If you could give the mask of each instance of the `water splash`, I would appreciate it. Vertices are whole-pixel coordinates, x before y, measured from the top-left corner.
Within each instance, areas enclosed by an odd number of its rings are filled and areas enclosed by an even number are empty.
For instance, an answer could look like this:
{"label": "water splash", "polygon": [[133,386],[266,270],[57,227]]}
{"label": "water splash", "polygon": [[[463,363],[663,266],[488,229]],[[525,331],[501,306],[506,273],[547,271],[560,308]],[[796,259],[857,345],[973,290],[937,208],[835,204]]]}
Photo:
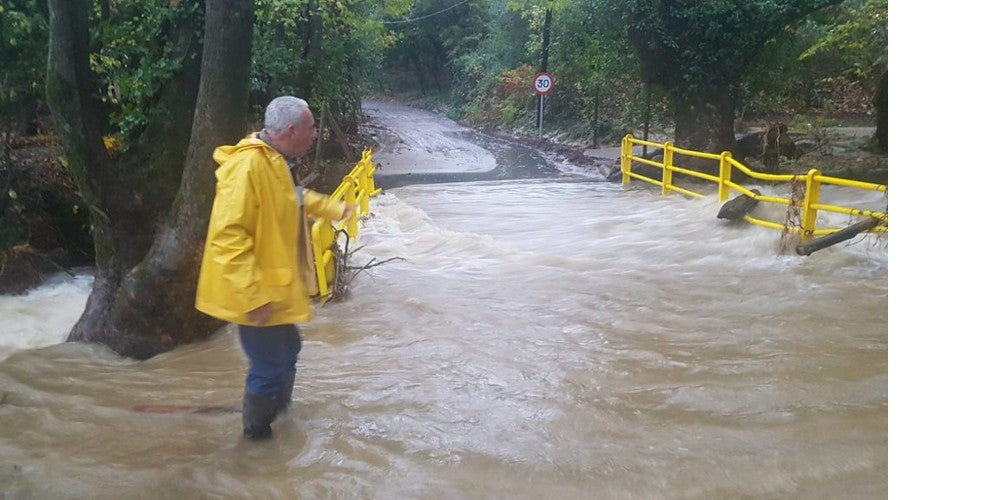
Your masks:
{"label": "water splash", "polygon": [[0,335],[0,360],[6,359],[10,354],[18,350],[42,347],[64,342],[70,330],[82,313],[93,282],[93,276],[86,272],[73,276],[62,274],[55,275],[38,287],[21,296],[0,296],[0,318],[3,318],[3,326]]}

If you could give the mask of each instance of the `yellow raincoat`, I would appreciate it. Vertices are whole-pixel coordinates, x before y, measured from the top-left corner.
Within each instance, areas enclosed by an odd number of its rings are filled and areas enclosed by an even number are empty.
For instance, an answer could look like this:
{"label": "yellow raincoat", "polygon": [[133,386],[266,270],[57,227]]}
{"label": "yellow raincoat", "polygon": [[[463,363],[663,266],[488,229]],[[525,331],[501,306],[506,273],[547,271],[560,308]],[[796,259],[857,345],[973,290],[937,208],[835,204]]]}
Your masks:
{"label": "yellow raincoat", "polygon": [[234,145],[215,148],[213,158],[218,163],[216,191],[200,272],[195,304],[197,309],[213,317],[236,324],[251,325],[245,314],[270,302],[273,307],[273,316],[265,326],[305,322],[312,319],[312,309],[307,295],[316,288],[316,275],[310,269],[311,241],[305,222],[305,216],[339,220],[345,205],[314,191],[303,189],[301,203],[285,158],[254,133]]}

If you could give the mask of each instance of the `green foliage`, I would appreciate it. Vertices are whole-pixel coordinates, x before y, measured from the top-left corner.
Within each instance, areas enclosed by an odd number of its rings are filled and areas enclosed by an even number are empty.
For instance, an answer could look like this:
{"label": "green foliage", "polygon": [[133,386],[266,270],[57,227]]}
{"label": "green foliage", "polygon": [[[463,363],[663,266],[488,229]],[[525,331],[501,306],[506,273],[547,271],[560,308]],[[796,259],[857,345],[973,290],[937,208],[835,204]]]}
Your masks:
{"label": "green foliage", "polygon": [[305,22],[303,15],[307,0],[255,0],[255,27],[253,41],[251,77],[251,92],[264,94],[269,98],[284,94],[300,94],[297,84],[299,68],[303,63],[301,53],[304,43],[297,28],[301,24]]}
{"label": "green foliage", "polygon": [[486,33],[481,42],[474,49],[451,60],[450,64],[453,72],[453,91],[460,100],[470,104],[473,108],[501,82],[500,76],[504,71],[522,67],[530,60],[524,44],[530,33],[529,22],[519,14],[495,3],[484,11],[484,29]]}
{"label": "green foliage", "polygon": [[688,98],[704,97],[704,92],[709,89],[726,87],[737,81],[755,60],[763,45],[792,23],[825,6],[835,4],[843,0],[764,0],[733,2],[690,0],[630,0],[622,3],[623,14],[629,21],[627,28],[629,37],[639,56],[645,78],[650,81],[661,83],[676,95]]}
{"label": "green foliage", "polygon": [[792,113],[796,112],[861,113],[869,111],[878,78],[888,65],[887,0],[850,0],[841,5],[819,11],[803,20],[794,27],[787,27],[767,43],[752,69],[740,83],[750,114]]}
{"label": "green foliage", "polygon": [[799,61],[808,62],[822,58],[829,72],[854,81],[871,80],[878,77],[888,62],[888,0],[852,0],[813,21],[822,27],[820,36],[799,57]]}
{"label": "green foliage", "polygon": [[[386,61],[390,67],[388,74],[407,82],[401,89],[398,84],[394,90],[403,90],[407,87],[418,88],[423,94],[445,90],[450,87],[452,79],[469,84],[466,79],[469,75],[478,81],[477,70],[483,67],[495,67],[497,73],[508,66],[495,64],[488,60],[466,60],[461,63],[455,63],[475,52],[483,41],[502,49],[489,35],[483,36],[483,32],[489,32],[485,25],[490,16],[492,0],[470,0],[463,2],[451,0],[416,0],[411,10],[398,18],[385,21],[395,42],[386,55]],[[384,81],[379,81],[378,88],[385,89]],[[470,74],[463,74],[462,69],[471,70]]]}
{"label": "green foliage", "polygon": [[[502,103],[500,87],[510,84],[505,72],[525,66],[538,70],[545,13],[550,8],[553,16],[548,70],[556,77],[555,90],[547,102],[546,115],[550,123],[593,123],[594,103],[598,104],[598,120],[607,128],[630,131],[642,123],[647,108],[641,80],[661,84],[650,104],[656,116],[691,102],[713,101],[719,93],[728,95],[742,113],[789,113],[822,110],[865,110],[875,79],[886,66],[886,38],[887,0],[823,0],[759,0],[739,2],[690,0],[480,0],[472,2],[484,31],[478,44],[449,54],[445,66],[450,72],[455,115],[474,123],[513,126],[533,121],[533,107]],[[415,74],[404,49],[431,54],[435,45],[417,40],[436,39],[459,23],[431,18],[420,22],[421,28],[399,28],[400,43],[391,48],[387,61],[397,74]],[[440,0],[417,1],[410,18],[454,4]]]}
{"label": "green foliage", "polygon": [[[450,89],[455,105],[449,115],[473,123],[514,129],[535,127],[537,99],[531,88],[532,78],[540,70],[542,32],[546,11],[551,9],[552,15],[548,71],[555,76],[556,84],[546,107],[546,121],[550,123],[580,124],[578,136],[590,136],[595,97],[598,102],[601,128],[612,133],[630,129],[642,119],[642,103],[638,103],[643,86],[638,76],[638,64],[624,36],[620,19],[610,16],[599,2],[584,0],[533,1],[481,0],[471,4],[476,22],[450,22],[453,26],[467,26],[472,31],[478,22],[483,33],[476,44],[449,44],[440,34],[459,33],[447,29],[444,20],[434,21],[430,18],[419,23],[427,25],[400,30],[402,42],[391,49],[388,61],[395,72],[414,74],[412,53],[433,54],[435,44],[457,48],[446,51],[447,60],[442,65],[451,72]],[[405,91],[420,82],[410,80],[410,86],[398,89]],[[426,81],[421,84],[427,92],[431,82]]]}
{"label": "green foliage", "polygon": [[[387,2],[372,0],[255,0],[256,24],[253,46],[254,59],[251,74],[252,92],[259,97],[256,102],[261,105],[275,96],[289,94],[308,96],[316,108],[326,105],[350,115],[359,107],[361,93],[359,79],[376,75],[386,49],[396,41],[377,18],[407,11],[413,0],[391,0]],[[312,16],[318,16],[318,24],[322,29],[319,48],[312,45],[307,28]],[[307,50],[315,53],[308,57]]]}
{"label": "green foliage", "polygon": [[[586,124],[583,136],[589,136],[594,125],[607,130],[628,131],[641,122],[642,86],[638,63],[630,46],[623,36],[621,19],[611,16],[595,2],[579,1],[570,3],[564,2],[560,8],[553,7],[552,45],[550,49],[550,68],[557,79],[554,93],[564,106],[551,106],[553,123],[559,119]],[[596,123],[593,115],[596,100],[598,114]]]}
{"label": "green foliage", "polygon": [[[454,116],[480,123],[495,123],[507,127],[532,126],[536,100],[525,80],[538,70],[545,11],[553,14],[548,70],[556,77],[556,87],[546,106],[547,122],[592,124],[595,102],[603,128],[629,131],[641,124],[645,108],[642,79],[662,83],[670,98],[661,93],[651,101],[658,114],[686,99],[698,98],[713,86],[729,86],[748,113],[797,112],[820,109],[858,108],[873,91],[875,81],[887,65],[887,0],[849,0],[833,8],[816,10],[837,0],[759,0],[739,2],[696,0],[332,0],[255,0],[256,28],[253,43],[252,91],[258,104],[283,93],[299,94],[347,114],[357,109],[362,92],[383,89],[400,75],[409,75],[408,83],[391,91],[416,90],[450,92]],[[160,115],[151,106],[165,82],[177,74],[184,48],[174,46],[167,35],[185,16],[201,16],[200,1],[184,0],[175,7],[167,0],[111,0],[107,19],[96,1],[92,9],[92,66],[104,83],[102,89],[112,117],[110,132],[128,139]],[[45,3],[34,0],[1,0],[0,11],[0,110],[5,112],[41,97],[47,36]],[[322,30],[318,57],[306,60],[308,24],[311,15],[319,16]]]}
{"label": "green foliage", "polygon": [[112,16],[103,19],[95,8],[92,15],[97,22],[91,34],[98,49],[91,53],[90,62],[92,69],[105,85],[102,99],[111,109],[110,122],[112,129],[103,132],[127,138],[122,147],[127,148],[131,142],[127,139],[142,131],[158,111],[151,108],[164,83],[176,75],[189,48],[177,46],[169,35],[185,18],[203,16],[198,2],[181,2],[174,8],[166,2],[142,1],[124,2],[114,2]]}
{"label": "green foliage", "polygon": [[4,61],[0,67],[0,114],[10,117],[20,108],[30,105],[32,112],[34,103],[44,99],[45,64],[47,51],[47,14],[35,0],[3,0],[0,4],[0,61]]}
{"label": "green foliage", "polygon": [[487,75],[468,95],[476,98],[467,101],[463,108],[462,118],[473,124],[490,125],[499,125],[510,128],[526,124],[525,120],[534,116],[534,100],[530,85],[536,72],[531,66],[524,64],[512,69],[506,70],[497,75]]}
{"label": "green foliage", "polygon": [[386,0],[382,8],[387,19],[401,19],[412,9],[414,0]]}
{"label": "green foliage", "polygon": [[[323,104],[333,104],[342,109],[356,107],[360,100],[359,79],[378,74],[385,51],[396,42],[395,34],[387,30],[379,19],[408,14],[414,0],[255,0],[256,26],[253,44],[252,90],[263,99],[286,93],[307,95]],[[175,2],[163,0],[110,0],[108,12],[101,10],[100,2],[93,2],[91,9],[91,67],[100,80],[102,96],[110,115],[110,127],[101,133],[122,137],[125,149],[131,143],[130,139],[168,111],[152,109],[165,83],[176,76],[189,47],[179,47],[170,34],[183,21],[194,21],[195,26],[202,25],[202,1],[191,0]],[[43,100],[47,49],[47,14],[44,0],[4,0],[0,5],[0,58],[5,62],[0,68],[0,108],[6,116],[15,108]],[[302,55],[310,41],[303,38],[310,5],[321,19],[320,56],[308,62]],[[302,76],[307,68],[314,73],[313,83],[304,82]]]}

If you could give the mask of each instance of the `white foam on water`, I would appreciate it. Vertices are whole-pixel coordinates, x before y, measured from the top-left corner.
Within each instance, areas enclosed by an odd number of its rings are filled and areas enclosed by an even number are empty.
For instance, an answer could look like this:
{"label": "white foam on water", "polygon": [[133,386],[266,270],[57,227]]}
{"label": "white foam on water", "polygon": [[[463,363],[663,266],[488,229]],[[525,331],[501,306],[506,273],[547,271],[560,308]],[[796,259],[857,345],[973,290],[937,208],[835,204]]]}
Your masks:
{"label": "white foam on water", "polygon": [[64,342],[73,326],[83,311],[93,283],[93,276],[89,274],[79,274],[72,276],[60,273],[25,295],[0,295],[0,318],[4,318],[0,327],[0,360],[5,359],[18,350],[43,347]]}

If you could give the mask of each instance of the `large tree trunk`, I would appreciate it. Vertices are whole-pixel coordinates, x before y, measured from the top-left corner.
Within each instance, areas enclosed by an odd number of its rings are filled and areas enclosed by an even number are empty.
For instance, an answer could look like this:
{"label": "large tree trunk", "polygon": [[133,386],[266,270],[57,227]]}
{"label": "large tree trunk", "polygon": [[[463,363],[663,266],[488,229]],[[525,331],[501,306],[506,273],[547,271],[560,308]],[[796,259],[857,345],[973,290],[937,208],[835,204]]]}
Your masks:
{"label": "large tree trunk", "polygon": [[[734,127],[734,107],[730,92],[724,87],[707,90],[698,98],[674,98],[679,104],[675,110],[675,146],[680,148],[718,154],[726,151],[733,152],[736,145]],[[718,161],[675,154],[674,164],[686,168],[714,175],[719,175],[719,165]],[[736,170],[734,180],[742,180],[742,173]]]}
{"label": "large tree trunk", "polygon": [[675,146],[684,149],[689,149],[712,153],[735,150],[734,109],[731,94],[725,86],[707,91],[697,98],[676,98],[677,105],[675,111]]}
{"label": "large tree trunk", "polygon": [[99,84],[89,67],[89,35],[87,25],[87,2],[68,0],[50,0],[49,50],[46,91],[53,122],[60,136],[68,167],[90,212],[95,243],[95,258],[98,269],[113,269],[113,254],[111,250],[111,222],[103,205],[105,186],[103,182],[112,162],[102,143],[102,132],[106,126],[107,111],[93,96],[100,94]]}
{"label": "large tree trunk", "polygon": [[887,79],[888,69],[881,76],[874,100],[874,105],[877,117],[876,128],[874,135],[875,143],[878,150],[886,153],[888,149],[888,88]]}
{"label": "large tree trunk", "polygon": [[[180,344],[207,337],[222,324],[194,310],[193,302],[201,251],[215,186],[212,152],[215,146],[233,142],[246,132],[246,110],[249,91],[250,53],[254,3],[240,0],[207,0],[205,10],[204,49],[200,70],[200,81],[192,117],[191,106],[172,109],[176,121],[163,129],[179,128],[191,132],[177,143],[187,144],[183,175],[177,180],[151,184],[140,175],[128,175],[115,165],[129,165],[131,161],[112,162],[101,146],[100,130],[105,126],[90,109],[94,107],[93,77],[88,68],[86,8],[79,0],[50,0],[52,15],[48,94],[73,171],[90,203],[95,227],[95,245],[98,255],[94,288],[83,315],[70,333],[69,340],[103,343],[125,357],[148,358]],[[132,216],[146,206],[139,192],[163,190],[168,198],[175,193],[167,222]],[[153,152],[152,163],[178,160],[180,153],[164,160],[162,150]],[[176,98],[175,103],[185,102],[183,90],[167,94]],[[168,151],[170,142],[151,141]],[[144,231],[145,224],[156,228],[156,232]],[[196,97],[187,92],[188,103]],[[125,198],[116,202],[111,195]]]}
{"label": "large tree trunk", "polygon": [[323,62],[322,39],[323,30],[322,15],[316,0],[310,0],[302,7],[304,22],[300,23],[299,30],[300,37],[303,42],[302,58],[304,62],[300,67],[298,80],[299,97],[307,101],[311,100],[313,91],[316,72]]}

